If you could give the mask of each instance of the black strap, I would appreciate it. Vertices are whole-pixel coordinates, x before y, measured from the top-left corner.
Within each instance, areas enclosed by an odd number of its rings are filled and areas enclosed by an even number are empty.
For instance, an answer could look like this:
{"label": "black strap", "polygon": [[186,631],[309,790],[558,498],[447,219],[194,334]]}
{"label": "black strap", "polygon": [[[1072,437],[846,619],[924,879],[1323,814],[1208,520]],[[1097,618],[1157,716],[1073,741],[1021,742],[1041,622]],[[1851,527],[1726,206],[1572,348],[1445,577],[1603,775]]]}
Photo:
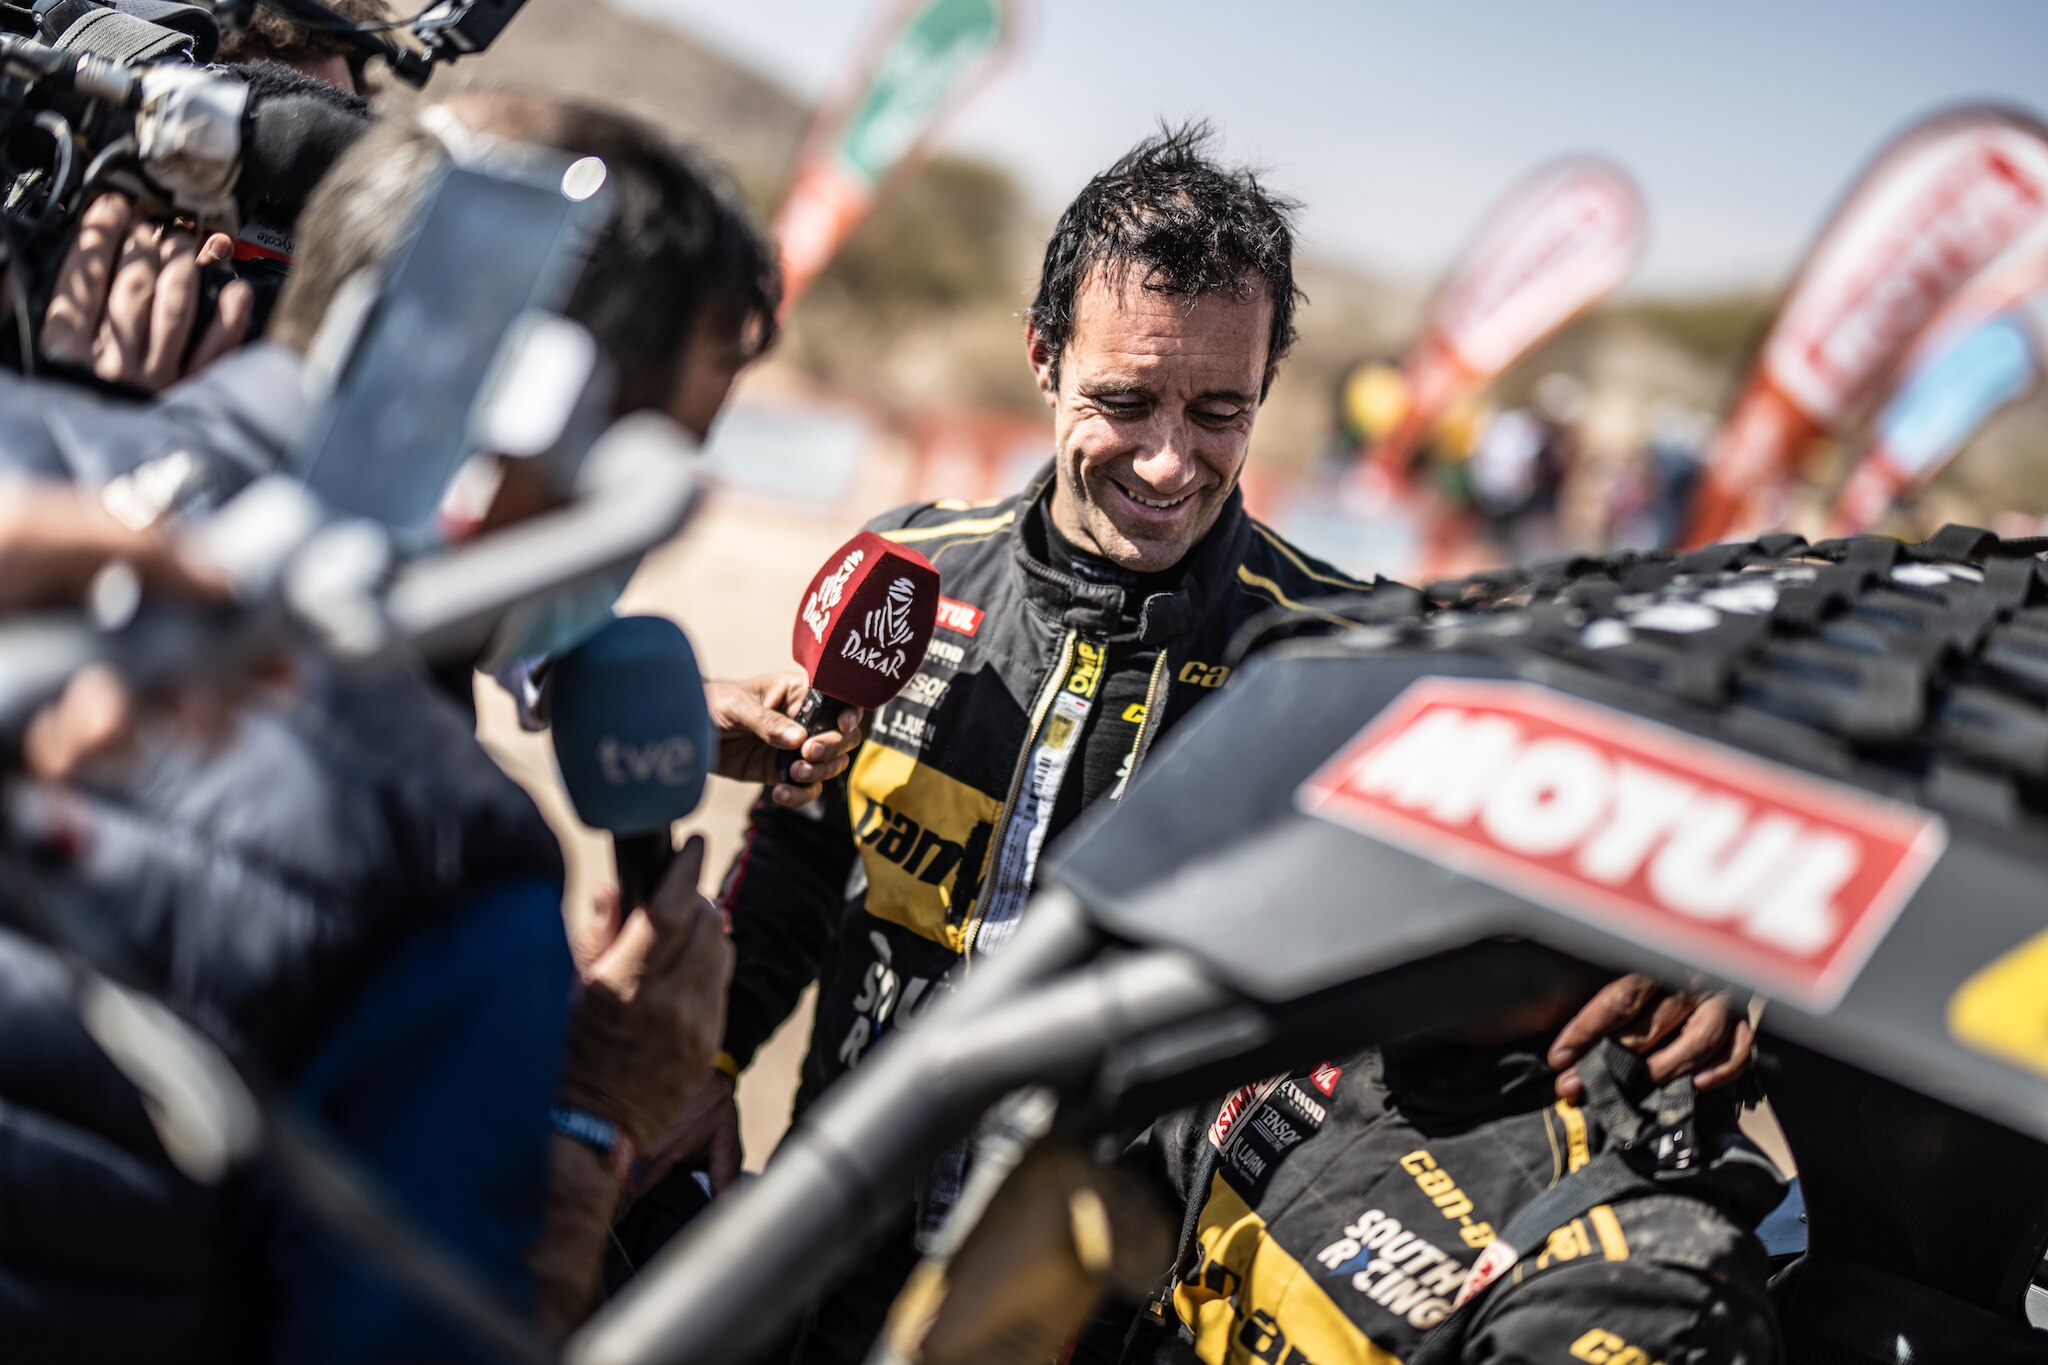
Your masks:
{"label": "black strap", "polygon": [[[1668,1111],[1673,1122],[1690,1118],[1694,1091],[1690,1080],[1672,1083],[1653,1095],[1646,1060],[1609,1039],[1602,1039],[1578,1066],[1585,1097],[1582,1107],[1618,1147],[1631,1147],[1641,1140],[1652,1121],[1652,1114],[1660,1124]],[[1651,1113],[1645,1113],[1645,1103],[1654,1105]]]}
{"label": "black strap", "polygon": [[1168,1306],[1196,1241],[1200,1220],[1221,1155],[1221,1149],[1204,1136],[1200,1140],[1200,1155],[1193,1170],[1175,1257],[1160,1288],[1149,1297],[1143,1309],[1132,1321],[1119,1356],[1119,1365],[1139,1365],[1152,1359],[1168,1321]]}
{"label": "black strap", "polygon": [[1606,1151],[1585,1166],[1559,1180],[1513,1216],[1496,1235],[1519,1253],[1526,1254],[1544,1243],[1552,1233],[1600,1206],[1656,1191],[1656,1182],[1636,1170],[1618,1151]]}
{"label": "black strap", "polygon": [[95,9],[82,14],[59,38],[55,45],[61,49],[101,56],[119,67],[136,66],[169,59],[190,61],[195,43],[190,35],[109,9]]}
{"label": "black strap", "polygon": [[[1544,1243],[1552,1233],[1596,1208],[1676,1187],[1683,1177],[1700,1169],[1694,1150],[1693,1120],[1696,1091],[1689,1077],[1652,1089],[1644,1059],[1605,1038],[1577,1065],[1587,1098],[1582,1106],[1615,1145],[1559,1180],[1516,1213],[1496,1236],[1520,1258]],[[1478,1302],[1491,1290],[1490,1286],[1440,1324],[1407,1359],[1406,1365],[1452,1365],[1461,1360]]]}

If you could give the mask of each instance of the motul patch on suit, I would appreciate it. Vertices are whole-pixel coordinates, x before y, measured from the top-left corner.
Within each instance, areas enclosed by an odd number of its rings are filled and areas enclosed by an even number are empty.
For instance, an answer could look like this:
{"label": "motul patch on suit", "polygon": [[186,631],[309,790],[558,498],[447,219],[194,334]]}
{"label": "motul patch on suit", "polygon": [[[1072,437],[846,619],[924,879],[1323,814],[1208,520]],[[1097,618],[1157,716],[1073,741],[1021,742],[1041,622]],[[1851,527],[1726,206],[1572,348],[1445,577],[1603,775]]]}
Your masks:
{"label": "motul patch on suit", "polygon": [[[1151,1154],[1181,1198],[1209,1171],[1194,1239],[1173,1290],[1170,1316],[1179,1328],[1162,1339],[1154,1360],[1230,1365],[1398,1364],[1450,1315],[1473,1265],[1514,1215],[1545,1189],[1604,1150],[1607,1137],[1585,1111],[1551,1097],[1552,1077],[1533,1051],[1445,1049],[1421,1056],[1413,1115],[1395,1101],[1383,1059],[1372,1051],[1265,1083],[1205,1111],[1176,1116],[1151,1135]],[[1768,1267],[1743,1218],[1690,1195],[1658,1195],[1599,1206],[1555,1231],[1474,1305],[1466,1361],[1604,1362],[1608,1365],[1758,1365],[1778,1359],[1775,1327],[1763,1292]]]}

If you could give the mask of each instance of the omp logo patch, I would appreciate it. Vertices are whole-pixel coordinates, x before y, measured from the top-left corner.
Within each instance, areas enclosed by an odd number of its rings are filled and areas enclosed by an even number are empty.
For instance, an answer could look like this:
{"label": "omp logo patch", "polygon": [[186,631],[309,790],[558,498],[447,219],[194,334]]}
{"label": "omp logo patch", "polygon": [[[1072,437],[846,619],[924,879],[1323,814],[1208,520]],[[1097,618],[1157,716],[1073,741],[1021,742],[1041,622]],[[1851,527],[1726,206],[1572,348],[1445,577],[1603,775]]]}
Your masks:
{"label": "omp logo patch", "polygon": [[1077,641],[1075,645],[1075,657],[1064,684],[1066,690],[1080,697],[1092,699],[1101,677],[1103,662],[1103,653],[1100,647],[1085,641]]}
{"label": "omp logo patch", "polygon": [[849,816],[868,881],[867,910],[872,914],[958,951],[1000,801],[882,744],[872,742],[862,748],[850,773]]}
{"label": "omp logo patch", "polygon": [[1945,846],[1946,827],[1934,816],[1583,701],[1525,684],[1432,678],[1414,684],[1299,790],[1299,806],[1614,932],[1701,961],[1814,1009],[1833,1006]]}
{"label": "omp logo patch", "polygon": [[972,637],[976,634],[985,614],[983,610],[972,605],[941,595],[938,600],[937,621],[938,626]]}

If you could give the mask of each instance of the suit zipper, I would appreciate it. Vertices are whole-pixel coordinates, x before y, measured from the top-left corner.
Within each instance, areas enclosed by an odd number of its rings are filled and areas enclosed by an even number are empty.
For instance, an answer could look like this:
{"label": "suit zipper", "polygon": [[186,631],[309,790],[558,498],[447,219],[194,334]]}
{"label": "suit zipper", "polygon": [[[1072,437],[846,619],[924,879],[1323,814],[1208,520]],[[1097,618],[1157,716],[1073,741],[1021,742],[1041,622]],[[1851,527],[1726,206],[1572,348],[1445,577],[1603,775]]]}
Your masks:
{"label": "suit zipper", "polygon": [[1001,855],[1014,807],[1053,702],[1065,685],[1074,655],[1079,632],[1070,629],[1063,639],[1060,656],[1034,703],[1029,734],[1018,759],[1012,780],[988,847],[988,879],[984,883],[963,937],[962,959],[970,959],[992,889],[991,881],[1001,866]]}
{"label": "suit zipper", "polygon": [[1120,799],[1129,782],[1133,778],[1144,751],[1146,738],[1151,729],[1161,696],[1161,685],[1168,666],[1168,646],[1161,644],[1147,689],[1144,716],[1138,727],[1124,775],[1115,789],[1115,799]]}

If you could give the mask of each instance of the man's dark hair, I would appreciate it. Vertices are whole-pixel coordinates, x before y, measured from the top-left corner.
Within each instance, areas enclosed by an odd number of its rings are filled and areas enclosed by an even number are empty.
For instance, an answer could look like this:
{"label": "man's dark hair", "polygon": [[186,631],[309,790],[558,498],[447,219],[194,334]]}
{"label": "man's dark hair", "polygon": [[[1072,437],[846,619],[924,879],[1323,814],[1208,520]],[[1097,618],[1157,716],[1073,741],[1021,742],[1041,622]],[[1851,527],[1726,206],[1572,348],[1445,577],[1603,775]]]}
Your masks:
{"label": "man's dark hair", "polygon": [[1294,309],[1301,296],[1292,272],[1294,201],[1268,193],[1250,168],[1225,169],[1208,156],[1214,133],[1204,120],[1162,128],[1089,182],[1062,215],[1047,246],[1039,286],[1029,316],[1051,357],[1053,377],[1073,330],[1077,297],[1092,272],[1117,285],[1135,276],[1148,291],[1192,296],[1220,290],[1248,300],[1263,289],[1273,305],[1267,360],[1269,374],[1295,341]]}
{"label": "man's dark hair", "polygon": [[[772,342],[781,293],[778,259],[723,172],[636,119],[619,113],[535,95],[490,90],[456,95],[439,104],[470,133],[548,147],[573,156],[596,156],[606,163],[613,212],[564,311],[591,332],[618,372],[617,412],[665,407],[673,395],[686,345],[701,320],[733,327],[753,355]],[[270,328],[270,338],[302,352],[308,349],[341,283],[388,260],[414,218],[447,152],[440,138],[414,117],[394,117],[369,132],[327,175],[299,219],[296,263]]]}

